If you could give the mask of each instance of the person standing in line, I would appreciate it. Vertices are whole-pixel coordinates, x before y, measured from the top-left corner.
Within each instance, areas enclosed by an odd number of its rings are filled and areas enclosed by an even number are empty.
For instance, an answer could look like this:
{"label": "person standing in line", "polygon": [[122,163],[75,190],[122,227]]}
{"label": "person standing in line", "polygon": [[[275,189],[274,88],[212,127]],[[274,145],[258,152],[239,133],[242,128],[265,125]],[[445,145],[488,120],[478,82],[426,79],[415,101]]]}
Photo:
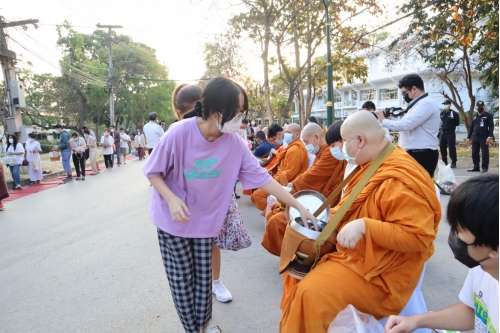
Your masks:
{"label": "person standing in line", "polygon": [[129,143],[131,140],[129,135],[125,133],[124,129],[122,128],[120,128],[120,149],[123,161],[123,164],[126,164],[127,150],[129,147]]}
{"label": "person standing in line", "polygon": [[54,128],[60,133],[60,138],[59,145],[52,148],[52,152],[57,150],[61,151],[62,163],[64,171],[67,173],[67,177],[62,181],[66,183],[73,181],[72,176],[72,170],[70,162],[71,155],[70,136],[68,132],[64,130],[62,125],[58,124]]}
{"label": "person standing in line", "polygon": [[[194,111],[196,116],[174,124],[158,142],[155,149],[143,168],[143,172],[153,186],[151,195],[150,218],[157,227],[160,248],[174,303],[184,329],[188,333],[216,333],[221,332],[219,327],[210,322],[212,318],[212,262],[211,258],[213,241],[220,233],[233,193],[234,180],[238,178],[245,188],[263,187],[283,202],[297,209],[304,221],[310,220],[316,223],[315,217],[301,204],[294,198],[262,168],[238,136],[232,135],[238,131],[245,114],[239,111],[243,109],[244,97],[239,87],[227,78],[218,77],[209,81],[204,89],[201,101],[197,103]],[[211,200],[201,200],[207,197]]]}
{"label": "person standing in line", "polygon": [[86,129],[87,130],[89,131],[89,135],[93,137],[96,141],[96,136],[94,132],[86,126],[83,126],[82,129],[83,133]]}
{"label": "person standing in line", "polygon": [[399,131],[399,145],[421,165],[423,166],[433,180],[439,156],[437,135],[438,137],[440,123],[439,112],[439,106],[425,91],[423,80],[418,74],[408,74],[399,81],[398,86],[408,106],[401,120],[392,120],[391,117],[385,119],[384,110],[379,110],[375,111],[376,114],[383,127],[386,127],[393,131]]}
{"label": "person standing in line", "polygon": [[120,154],[121,156],[120,145],[120,133],[117,131],[116,131],[114,126],[112,124],[110,127],[110,135],[114,140],[114,148],[112,156],[111,155],[112,161],[113,166],[114,164],[114,156],[116,153],[117,157],[117,166],[120,167],[121,165],[121,161]]}
{"label": "person standing in line", "polygon": [[93,172],[94,173],[90,175],[96,175],[100,173],[99,163],[97,161],[97,157],[98,153],[97,148],[97,142],[95,138],[91,135],[89,130],[85,129],[83,132],[87,143],[87,148],[89,152],[90,165]]}
{"label": "person standing in line", "polygon": [[40,143],[36,139],[35,133],[28,133],[28,141],[25,145],[26,155],[26,159],[29,163],[28,166],[30,181],[30,185],[39,184],[43,179],[42,169],[41,162],[40,154],[42,151]]}
{"label": "person standing in line", "polygon": [[72,158],[73,162],[77,175],[76,181],[80,180],[85,181],[85,159],[84,155],[87,147],[84,139],[80,137],[77,132],[73,132],[71,141],[70,139],[70,144],[72,152]]}
{"label": "person standing in line", "polygon": [[136,149],[138,153],[139,160],[145,159],[144,158],[145,154],[145,150],[147,146],[146,140],[143,133],[142,134],[140,129],[138,129],[134,139],[134,146]]}
{"label": "person standing in line", "polygon": [[489,113],[485,111],[485,105],[483,101],[478,101],[476,104],[477,113],[472,122],[468,132],[467,141],[468,145],[472,143],[472,152],[473,168],[467,171],[472,172],[480,172],[479,164],[480,162],[479,151],[481,148],[482,158],[482,163],[481,165],[483,173],[488,172],[489,162],[489,145],[493,140],[493,131],[494,127],[493,116]]}
{"label": "person standing in line", "polygon": [[[85,151],[85,161],[89,160],[90,156],[90,151],[88,145],[88,141],[85,135],[83,135],[84,139],[87,144],[87,149]],[[96,137],[93,131],[91,130],[89,130],[90,135],[95,139],[96,139]],[[82,126],[81,130],[83,134],[85,130],[88,130],[88,127],[86,126]]]}
{"label": "person standing in line", "polygon": [[440,132],[440,149],[442,161],[447,165],[447,148],[449,148],[451,163],[450,168],[456,168],[457,155],[456,152],[456,127],[460,124],[459,116],[458,112],[451,109],[452,102],[449,100],[447,100],[442,104],[447,106],[446,110],[442,111],[440,115],[441,123],[442,121]]}
{"label": "person standing in line", "polygon": [[104,157],[106,169],[108,171],[112,171],[113,169],[113,162],[112,158],[113,154],[113,150],[112,145],[114,144],[114,140],[112,136],[110,134],[109,130],[105,129],[104,132],[103,136],[102,136],[100,141],[100,145],[102,148],[102,153]]}
{"label": "person standing in line", "polygon": [[143,126],[143,132],[147,141],[148,154],[151,155],[154,147],[159,139],[163,136],[164,132],[163,128],[158,124],[158,115],[155,111],[149,114],[149,123]]}
{"label": "person standing in line", "polygon": [[15,157],[16,161],[15,164],[8,164],[14,183],[14,190],[22,190],[20,172],[20,168],[24,159],[25,151],[22,144],[18,142],[18,137],[14,134],[9,134],[7,138],[7,143],[4,148],[4,154],[7,156]]}

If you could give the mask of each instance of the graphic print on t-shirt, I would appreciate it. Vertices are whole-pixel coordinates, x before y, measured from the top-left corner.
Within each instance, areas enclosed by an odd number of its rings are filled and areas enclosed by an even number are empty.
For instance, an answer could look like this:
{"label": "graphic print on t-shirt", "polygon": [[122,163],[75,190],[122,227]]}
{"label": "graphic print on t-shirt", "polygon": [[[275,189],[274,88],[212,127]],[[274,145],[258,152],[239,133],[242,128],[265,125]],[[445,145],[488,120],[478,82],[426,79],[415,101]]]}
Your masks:
{"label": "graphic print on t-shirt", "polygon": [[475,291],[474,296],[475,320],[475,332],[480,333],[497,333],[491,322],[491,318],[489,315],[488,307],[483,301],[483,292],[480,290],[478,295]]}
{"label": "graphic print on t-shirt", "polygon": [[222,169],[202,170],[205,169],[211,168],[218,163],[218,158],[210,158],[208,159],[200,160],[196,160],[194,165],[194,169],[188,169],[185,173],[185,177],[189,180],[200,179],[204,179],[219,178]]}

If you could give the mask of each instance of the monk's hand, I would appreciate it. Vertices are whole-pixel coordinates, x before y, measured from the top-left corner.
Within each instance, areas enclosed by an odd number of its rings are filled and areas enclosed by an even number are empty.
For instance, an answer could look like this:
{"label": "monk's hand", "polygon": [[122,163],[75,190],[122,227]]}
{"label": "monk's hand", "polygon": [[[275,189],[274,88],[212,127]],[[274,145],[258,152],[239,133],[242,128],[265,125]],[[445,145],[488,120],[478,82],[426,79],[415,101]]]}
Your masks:
{"label": "monk's hand", "polygon": [[366,227],[364,219],[357,219],[346,224],[340,231],[337,238],[338,243],[343,247],[353,249],[361,238],[364,236]]}
{"label": "monk's hand", "polygon": [[397,316],[391,315],[388,319],[385,328],[385,333],[407,333],[414,332],[418,328],[414,317],[409,317]]}
{"label": "monk's hand", "polygon": [[181,199],[176,196],[171,197],[167,202],[168,203],[170,212],[173,219],[178,222],[185,222],[189,221],[188,215],[190,215],[190,212],[186,205]]}

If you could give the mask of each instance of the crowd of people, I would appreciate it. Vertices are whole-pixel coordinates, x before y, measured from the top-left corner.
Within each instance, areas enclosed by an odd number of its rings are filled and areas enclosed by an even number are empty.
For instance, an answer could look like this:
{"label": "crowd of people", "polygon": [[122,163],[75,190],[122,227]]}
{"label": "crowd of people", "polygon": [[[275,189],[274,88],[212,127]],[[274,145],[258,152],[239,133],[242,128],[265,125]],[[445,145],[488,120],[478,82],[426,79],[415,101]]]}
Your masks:
{"label": "crowd of people", "polygon": [[[408,106],[399,120],[370,103],[363,105],[364,112],[358,112],[326,128],[312,116],[304,127],[294,123],[259,128],[255,119],[248,119],[248,97],[242,87],[229,79],[220,77],[210,80],[203,89],[196,85],[179,85],[172,95],[172,107],[177,120],[165,131],[155,112],[149,115],[149,123],[133,138],[139,159],[143,160],[147,148],[150,156],[142,168],[152,187],[149,216],[157,231],[160,253],[177,313],[186,333],[217,333],[223,331],[212,319],[212,293],[219,302],[229,302],[233,297],[220,278],[221,246],[216,241],[222,233],[237,241],[245,231],[234,217],[239,215],[235,185],[238,180],[266,222],[261,244],[270,254],[280,258],[279,270],[283,277],[280,329],[283,333],[324,333],[337,315],[349,305],[380,320],[387,319],[385,330],[390,333],[411,332],[419,328],[498,332],[498,224],[498,175],[486,174],[466,180],[452,193],[446,212],[446,219],[451,227],[449,243],[455,258],[471,269],[460,294],[460,303],[440,311],[399,316],[411,302],[429,259],[435,251],[434,243],[441,218],[441,206],[433,179],[441,148],[442,158],[447,164],[446,147],[453,145],[457,114],[449,107],[441,113],[438,105],[425,91],[422,79],[414,74],[400,79],[398,86]],[[71,156],[79,180],[85,180],[85,160],[90,159],[93,172],[99,173],[95,160],[97,146],[101,147],[107,170],[113,170],[115,153],[118,165],[125,164],[128,144],[133,140],[122,130],[107,129],[99,142],[86,127],[82,139],[77,132],[70,134],[59,125],[60,144],[52,149],[61,151],[67,182],[72,181],[70,160]],[[479,150],[489,143],[493,128],[483,102],[477,102],[478,113],[468,134],[473,144],[474,171],[488,171],[488,156],[483,150],[483,162],[479,168]],[[329,216],[322,222],[297,199],[297,194],[305,190],[314,191],[331,201]],[[305,228],[319,231],[319,221],[329,231],[320,245],[309,237],[292,230],[285,207],[296,208]],[[22,162],[25,151],[14,136],[10,137],[7,152]],[[31,162],[39,156],[40,146],[31,140],[29,147]],[[389,132],[399,131],[399,146],[392,145]],[[309,253],[301,253],[303,242],[313,245]],[[450,148],[451,165],[456,167],[456,153]],[[300,276],[292,272],[292,267],[305,267]],[[17,168],[9,166],[13,175]]]}
{"label": "crowd of people", "polygon": [[[235,202],[234,183],[238,180],[266,221],[262,245],[270,254],[280,257],[280,270],[283,274],[280,333],[326,332],[338,313],[350,304],[377,319],[388,318],[386,330],[394,333],[409,332],[421,327],[457,330],[485,329],[494,333],[498,328],[498,275],[498,175],[485,175],[470,179],[456,189],[451,198],[446,217],[451,226],[451,235],[459,246],[450,245],[457,259],[472,268],[460,296],[462,303],[438,312],[410,317],[399,316],[415,292],[426,263],[434,252],[434,242],[441,217],[441,206],[433,179],[438,159],[438,134],[445,135],[450,142],[449,111],[440,112],[438,104],[425,93],[422,79],[417,75],[408,75],[399,82],[399,87],[408,105],[401,119],[395,119],[373,105],[365,105],[363,109],[371,112],[358,112],[326,129],[312,116],[304,129],[295,123],[259,128],[255,119],[247,119],[248,99],[244,90],[233,81],[223,78],[211,79],[203,90],[196,85],[182,85],[173,92],[173,108],[178,120],[160,137],[142,171],[152,185],[150,217],[157,230],[160,249],[174,304],[185,331],[217,333],[223,331],[212,320],[212,292],[222,303],[233,298],[220,281],[220,250],[214,244],[214,239],[227,232],[228,210],[213,207],[233,207]],[[289,272],[291,264],[298,261],[298,248],[304,238],[294,238],[285,210],[287,206],[296,208],[303,221],[309,221],[312,229],[318,230],[318,220],[295,198],[295,194],[304,190],[316,191],[328,198],[332,193],[330,218],[332,222],[337,214],[338,224],[327,240],[335,250],[319,254],[314,267],[301,279]],[[479,313],[474,297],[489,294]],[[393,146],[389,132],[399,131],[399,146]],[[487,211],[480,209],[477,200],[484,200]],[[481,129],[474,129],[471,135],[482,136]],[[270,208],[269,197],[276,197],[277,201]],[[486,123],[479,106],[479,119]],[[460,315],[462,320],[452,321],[454,315]],[[457,160],[451,152],[452,165]]]}

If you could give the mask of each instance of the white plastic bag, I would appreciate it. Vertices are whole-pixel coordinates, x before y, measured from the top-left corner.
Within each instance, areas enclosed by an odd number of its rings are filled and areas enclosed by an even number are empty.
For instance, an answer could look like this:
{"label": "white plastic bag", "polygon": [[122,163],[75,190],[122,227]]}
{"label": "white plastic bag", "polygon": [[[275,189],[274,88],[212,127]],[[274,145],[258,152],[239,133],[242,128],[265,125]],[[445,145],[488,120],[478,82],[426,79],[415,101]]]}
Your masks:
{"label": "white plastic bag", "polygon": [[372,316],[361,312],[357,310],[354,306],[348,304],[348,307],[340,312],[337,316],[329,326],[327,333],[384,333],[384,329],[380,323]]}
{"label": "white plastic bag", "polygon": [[440,187],[445,193],[450,194],[454,191],[454,189],[458,187],[458,184],[452,169],[451,170],[451,165],[445,165],[443,161],[439,161],[438,166],[438,172],[437,183]]}
{"label": "white plastic bag", "polygon": [[267,204],[265,212],[265,217],[271,211],[271,207],[278,202],[276,197],[272,195],[269,195],[267,198]]}

